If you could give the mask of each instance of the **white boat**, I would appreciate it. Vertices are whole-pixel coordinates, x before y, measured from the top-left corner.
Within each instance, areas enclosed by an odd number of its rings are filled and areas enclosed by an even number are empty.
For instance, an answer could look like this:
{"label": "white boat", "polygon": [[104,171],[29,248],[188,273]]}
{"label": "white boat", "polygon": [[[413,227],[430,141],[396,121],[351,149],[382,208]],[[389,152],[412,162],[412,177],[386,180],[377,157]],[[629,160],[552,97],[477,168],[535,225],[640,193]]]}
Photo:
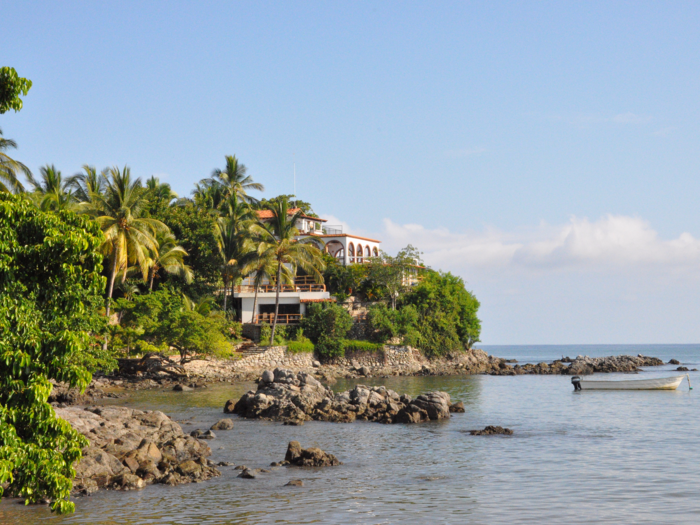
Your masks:
{"label": "white boat", "polygon": [[572,377],[571,381],[576,391],[581,390],[676,390],[681,383],[687,376],[685,375],[671,377],[636,380],[584,380],[577,376]]}

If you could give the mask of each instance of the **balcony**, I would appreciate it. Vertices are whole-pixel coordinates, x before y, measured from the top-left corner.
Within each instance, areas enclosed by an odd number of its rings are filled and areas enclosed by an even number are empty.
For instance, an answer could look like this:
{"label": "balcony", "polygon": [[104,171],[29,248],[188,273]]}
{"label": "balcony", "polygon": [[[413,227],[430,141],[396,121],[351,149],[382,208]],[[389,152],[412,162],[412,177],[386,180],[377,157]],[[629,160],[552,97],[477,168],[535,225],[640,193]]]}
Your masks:
{"label": "balcony", "polygon": [[[325,292],[326,288],[325,284],[317,284],[310,276],[301,276],[294,279],[294,285],[284,284],[280,286],[280,293],[287,292]],[[248,278],[242,284],[234,287],[234,291],[238,293],[255,293],[256,288]],[[277,292],[277,284],[262,284],[257,287],[258,293],[266,293]]]}
{"label": "balcony", "polygon": [[[277,314],[277,325],[288,325],[299,324],[302,318],[302,314]],[[263,313],[255,316],[254,324],[261,324],[266,323],[271,325],[274,321],[275,317],[275,313]]]}
{"label": "balcony", "polygon": [[327,226],[323,226],[322,230],[324,235],[339,235],[343,233],[343,230],[342,225],[331,225]]}

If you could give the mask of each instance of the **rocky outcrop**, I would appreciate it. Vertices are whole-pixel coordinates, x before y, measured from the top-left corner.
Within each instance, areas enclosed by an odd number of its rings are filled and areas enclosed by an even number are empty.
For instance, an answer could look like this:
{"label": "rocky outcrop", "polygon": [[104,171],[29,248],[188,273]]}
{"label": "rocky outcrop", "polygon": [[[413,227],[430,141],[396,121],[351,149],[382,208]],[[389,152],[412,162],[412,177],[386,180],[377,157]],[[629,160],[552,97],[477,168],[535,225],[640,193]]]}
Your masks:
{"label": "rocky outcrop", "polygon": [[78,431],[90,440],[90,446],[83,450],[83,457],[76,467],[75,492],[90,493],[100,489],[139,489],[148,484],[159,483],[174,485],[209,479],[221,475],[206,458],[211,454],[211,449],[204,442],[184,434],[180,426],[160,411],[142,411],[121,407],[83,407],[56,408],[56,414],[68,422]]}
{"label": "rocky outcrop", "polygon": [[493,426],[489,425],[482,430],[472,430],[468,432],[472,435],[478,436],[499,435],[513,435],[513,430],[499,426]]}
{"label": "rocky outcrop", "polygon": [[310,374],[302,372],[298,373],[283,369],[264,372],[256,391],[250,391],[237,400],[229,400],[224,407],[224,412],[237,414],[243,417],[274,420],[298,424],[310,420],[341,422],[351,422],[357,419],[387,423],[414,423],[450,417],[450,396],[444,392],[430,392],[412,399],[409,395],[401,395],[382,386],[376,387],[357,386],[351,390],[336,394],[329,388],[324,386]]}
{"label": "rocky outcrop", "polygon": [[325,452],[318,448],[314,447],[303,449],[298,441],[291,441],[288,445],[284,463],[295,466],[308,467],[314,467],[337,466],[343,464],[333,455]]}
{"label": "rocky outcrop", "polygon": [[549,363],[543,362],[536,364],[515,365],[510,367],[505,360],[501,360],[499,366],[494,368],[489,374],[494,375],[521,375],[525,374],[548,375],[586,375],[596,373],[614,373],[637,372],[642,371],[640,367],[659,366],[664,364],[662,360],[654,357],[640,355],[636,356],[622,355],[593,358],[586,356],[578,356],[574,359],[566,358]]}

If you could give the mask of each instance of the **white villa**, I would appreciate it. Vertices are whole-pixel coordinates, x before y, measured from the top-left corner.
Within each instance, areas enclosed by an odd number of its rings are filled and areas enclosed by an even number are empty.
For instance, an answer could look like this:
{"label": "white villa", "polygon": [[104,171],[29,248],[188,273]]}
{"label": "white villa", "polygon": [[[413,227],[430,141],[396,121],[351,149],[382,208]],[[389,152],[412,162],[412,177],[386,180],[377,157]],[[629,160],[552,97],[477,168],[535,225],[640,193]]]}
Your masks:
{"label": "white villa", "polygon": [[[342,233],[342,226],[326,226],[324,219],[302,215],[295,225],[300,233],[298,239],[312,237],[319,240],[318,247],[333,256],[344,265],[370,262],[368,258],[379,255],[381,241]],[[324,284],[317,284],[309,276],[297,276],[294,285],[281,285],[278,324],[296,324],[306,312],[307,304],[318,302],[334,302]],[[277,289],[275,285],[268,282],[258,287],[257,304],[254,312],[255,292],[251,276],[243,281],[241,285],[234,288],[234,306],[240,313],[240,322],[253,324],[270,323],[274,320],[275,302]],[[272,212],[265,210],[257,211],[258,218],[263,222],[272,218]],[[289,209],[289,214],[295,214],[299,209]]]}

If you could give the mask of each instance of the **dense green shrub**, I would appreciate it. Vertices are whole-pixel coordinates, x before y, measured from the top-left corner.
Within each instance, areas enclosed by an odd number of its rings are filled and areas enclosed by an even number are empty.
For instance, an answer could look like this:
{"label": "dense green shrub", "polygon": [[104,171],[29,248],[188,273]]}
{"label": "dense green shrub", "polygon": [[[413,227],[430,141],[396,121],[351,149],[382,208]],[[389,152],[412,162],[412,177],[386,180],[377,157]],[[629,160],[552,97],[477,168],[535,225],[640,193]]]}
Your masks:
{"label": "dense green shrub", "polygon": [[309,305],[306,316],[302,320],[301,327],[304,334],[308,336],[315,346],[318,357],[328,359],[345,355],[342,341],[352,326],[353,320],[349,313],[342,307],[334,303],[318,303]]}
{"label": "dense green shrub", "polygon": [[315,348],[313,343],[308,339],[304,341],[289,341],[287,344],[287,348],[288,352],[293,354],[304,353],[313,353]]}
{"label": "dense green shrub", "polygon": [[343,348],[345,353],[354,352],[374,352],[383,351],[383,344],[366,341],[356,340],[343,340]]}
{"label": "dense green shrub", "polygon": [[368,311],[367,320],[369,327],[369,336],[371,340],[380,343],[387,343],[390,339],[397,338],[401,338],[402,343],[411,346],[417,345],[420,337],[418,328],[419,316],[415,306],[408,304],[397,310],[392,310],[382,303],[378,303],[370,307]]}
{"label": "dense green shrub", "polygon": [[27,504],[48,499],[53,510],[66,513],[75,510],[69,498],[75,472],[73,466],[81,457],[81,449],[89,443],[65,421],[58,418],[47,401],[52,388],[50,379],[83,389],[90,383],[91,375],[84,365],[101,366],[100,360],[107,356],[93,353],[102,346],[95,336],[105,329],[105,317],[101,313],[105,280],[101,275],[102,255],[98,252],[103,236],[95,223],[68,212],[49,213],[40,211],[25,197],[0,192],[0,488],[0,495],[7,493],[23,498]]}
{"label": "dense green shrub", "polygon": [[449,273],[427,271],[421,281],[403,298],[403,309],[413,305],[418,315],[417,330],[419,334],[418,339],[418,346],[427,356],[439,356],[452,352],[471,348],[473,344],[479,340],[481,326],[477,314],[480,304],[471,292],[467,291],[462,279]]}

